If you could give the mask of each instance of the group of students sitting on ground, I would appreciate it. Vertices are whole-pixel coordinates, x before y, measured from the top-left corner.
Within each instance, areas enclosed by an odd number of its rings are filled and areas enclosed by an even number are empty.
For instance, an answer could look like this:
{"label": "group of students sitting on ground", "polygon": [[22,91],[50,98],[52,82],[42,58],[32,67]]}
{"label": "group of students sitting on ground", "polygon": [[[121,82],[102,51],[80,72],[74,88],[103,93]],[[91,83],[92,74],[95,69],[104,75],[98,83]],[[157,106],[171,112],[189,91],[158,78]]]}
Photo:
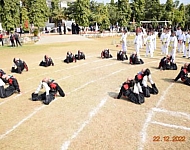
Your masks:
{"label": "group of students sitting on ground", "polygon": [[158,68],[158,69],[167,70],[177,70],[177,65],[173,60],[171,55],[166,55],[168,56],[163,57],[160,61]]}
{"label": "group of students sitting on ground", "polygon": [[[114,98],[120,99],[123,95],[123,97],[128,98],[128,100],[136,104],[141,104],[145,102],[145,97],[150,97],[150,94],[158,94],[159,91],[158,90],[155,84],[152,79],[150,69],[147,68],[143,69],[138,73],[136,74],[134,78],[128,78],[122,85],[119,93],[117,97]],[[148,83],[149,81],[151,86],[148,85]]]}
{"label": "group of students sitting on ground", "polygon": [[[150,70],[147,68],[135,75],[135,78],[129,78],[123,83],[119,93],[117,97],[119,99],[123,96],[128,97],[129,100],[137,104],[141,104],[144,103],[144,97],[150,97],[150,94],[158,94],[158,90],[155,84],[152,79]],[[39,87],[37,89],[32,95],[32,101],[42,100],[44,104],[48,105],[55,97],[57,92],[64,98],[65,94],[59,85],[53,80],[46,78],[44,78],[40,83]],[[14,93],[21,93],[17,79],[12,75],[8,75],[0,68],[0,98],[5,98],[10,96]],[[168,70],[177,70],[177,65],[172,61],[172,56],[168,55],[162,58],[159,63],[159,69]],[[186,62],[182,68],[181,68],[180,72],[174,80],[175,81],[181,78],[182,82],[187,85],[190,85],[190,79],[187,74],[190,73],[190,64]],[[11,68],[11,72],[17,73],[21,74],[24,69],[28,72],[28,66],[25,61],[24,61],[19,58],[13,58],[13,67]],[[85,54],[79,50],[77,54],[73,55],[71,52],[67,52],[66,59],[63,61],[67,63],[74,62],[77,60],[85,59]],[[50,66],[54,66],[54,62],[53,62],[52,58],[45,55],[43,60],[40,62],[39,66],[43,66],[46,67]],[[143,60],[139,58],[135,51],[130,57],[129,62],[131,64],[143,64]],[[127,54],[120,50],[117,54],[117,60],[128,60]],[[106,49],[101,52],[101,58],[111,58],[114,57],[110,54],[109,49]],[[43,86],[47,91],[40,95],[38,93]],[[146,83],[150,82],[151,87]],[[5,87],[6,83],[8,86]]]}
{"label": "group of students sitting on ground", "polygon": [[[129,60],[129,64],[134,64],[132,65],[139,64],[144,64],[144,61],[138,56],[136,52],[133,52],[130,56]],[[125,51],[120,50],[120,51],[117,52],[117,60],[123,60],[121,61],[128,60],[128,57]],[[110,54],[110,52],[108,48],[104,50],[101,52],[101,58],[110,58],[114,57]]]}
{"label": "group of students sitting on ground", "polygon": [[74,55],[74,54],[71,53],[73,52],[68,51],[66,55],[66,57],[64,61],[65,63],[69,63],[76,62],[78,60],[84,59],[85,61],[85,55],[82,51],[78,50],[78,53]]}

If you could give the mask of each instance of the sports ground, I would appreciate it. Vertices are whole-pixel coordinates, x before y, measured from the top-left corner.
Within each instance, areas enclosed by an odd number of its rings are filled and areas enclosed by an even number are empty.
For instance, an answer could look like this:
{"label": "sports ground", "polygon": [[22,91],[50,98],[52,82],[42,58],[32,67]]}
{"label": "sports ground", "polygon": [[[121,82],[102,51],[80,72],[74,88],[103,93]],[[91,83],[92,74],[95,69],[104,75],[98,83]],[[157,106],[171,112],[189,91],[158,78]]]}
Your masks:
{"label": "sports ground", "polygon": [[[67,41],[59,43],[39,44],[28,44],[18,48],[0,47],[0,56],[1,54],[0,66],[7,74],[11,74],[10,70],[12,65],[12,61],[14,57],[18,57],[25,61],[29,67],[29,72],[23,71],[23,74],[12,74],[17,78],[20,85],[21,94],[15,94],[8,98],[4,99],[0,99],[0,149],[5,150],[103,150],[169,150],[190,150],[190,96],[189,87],[181,83],[181,81],[174,83],[173,80],[177,75],[181,67],[188,59],[182,58],[182,53],[177,53],[176,60],[178,66],[178,70],[161,71],[157,69],[159,61],[164,56],[160,54],[160,42],[157,38],[158,45],[153,58],[144,57],[145,51],[145,46],[141,51],[141,57],[145,63],[142,65],[130,65],[128,61],[120,61],[116,60],[116,53],[122,47],[117,47],[112,43],[119,42],[120,37],[108,37],[77,41]],[[132,77],[143,68],[150,68],[153,80],[156,84],[159,90],[159,94],[145,99],[145,103],[138,105],[130,102],[124,99],[113,99],[117,95],[120,89],[121,85],[128,77]],[[35,102],[31,100],[31,93],[35,91],[39,83],[45,76],[53,79],[58,82],[66,94],[64,98],[57,96],[55,100],[48,105],[44,105],[39,101]],[[74,63],[67,64],[63,62],[67,51],[71,51],[76,54],[79,49],[86,54],[86,60],[81,60]],[[55,65],[47,68],[40,67],[39,64],[45,54],[51,56],[54,61]],[[100,56],[101,51],[106,48],[111,48],[112,59],[101,59]],[[134,45],[129,42],[128,53],[128,57],[134,50]],[[133,41],[132,37],[129,41]]]}

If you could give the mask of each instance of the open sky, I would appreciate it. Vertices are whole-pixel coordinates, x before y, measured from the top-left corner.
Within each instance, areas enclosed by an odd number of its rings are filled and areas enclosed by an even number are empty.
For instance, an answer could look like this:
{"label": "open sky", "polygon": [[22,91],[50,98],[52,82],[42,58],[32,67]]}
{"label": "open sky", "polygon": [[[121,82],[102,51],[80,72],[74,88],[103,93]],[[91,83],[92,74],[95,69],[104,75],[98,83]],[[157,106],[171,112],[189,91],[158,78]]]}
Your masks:
{"label": "open sky", "polygon": [[[186,4],[190,4],[190,0],[180,0],[180,2]],[[93,0],[99,2],[101,2],[108,3],[112,0]],[[165,0],[160,0],[161,3],[165,3],[167,1]],[[116,1],[118,0],[114,0]],[[174,0],[174,1],[175,1],[176,0]]]}

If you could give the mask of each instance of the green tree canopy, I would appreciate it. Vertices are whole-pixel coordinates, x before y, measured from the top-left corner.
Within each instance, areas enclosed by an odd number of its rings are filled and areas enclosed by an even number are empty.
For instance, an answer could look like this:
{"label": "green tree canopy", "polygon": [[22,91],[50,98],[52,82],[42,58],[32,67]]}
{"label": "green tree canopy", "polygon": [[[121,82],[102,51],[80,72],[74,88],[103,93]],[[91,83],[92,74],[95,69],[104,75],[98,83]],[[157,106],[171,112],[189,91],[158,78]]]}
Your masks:
{"label": "green tree canopy", "polygon": [[8,31],[14,30],[15,27],[19,26],[20,22],[20,0],[1,0],[0,3],[0,16],[2,23],[3,28],[4,28]]}
{"label": "green tree canopy", "polygon": [[85,26],[85,27],[89,26],[89,22],[90,8],[89,10],[90,4],[90,0],[78,0],[74,3],[76,3],[75,6],[76,7],[74,17],[75,22],[79,24],[81,26]]}
{"label": "green tree canopy", "polygon": [[118,0],[118,5],[117,16],[119,25],[123,27],[128,25],[128,23],[131,17],[131,11],[130,7],[129,2],[128,0]]}
{"label": "green tree canopy", "polygon": [[49,12],[49,8],[47,7],[46,0],[30,0],[28,1],[28,5],[29,19],[31,24],[34,24],[34,26],[38,27],[42,27],[46,24],[44,23],[48,20]]}

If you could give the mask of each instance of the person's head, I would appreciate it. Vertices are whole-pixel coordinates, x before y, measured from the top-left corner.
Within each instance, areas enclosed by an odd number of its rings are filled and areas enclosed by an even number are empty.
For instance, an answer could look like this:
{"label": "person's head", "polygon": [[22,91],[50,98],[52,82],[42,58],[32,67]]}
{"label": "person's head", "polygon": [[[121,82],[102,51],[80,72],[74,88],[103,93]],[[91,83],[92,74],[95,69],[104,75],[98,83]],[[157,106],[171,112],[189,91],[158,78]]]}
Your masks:
{"label": "person's head", "polygon": [[133,78],[127,78],[127,82],[130,87],[133,87],[135,83]]}
{"label": "person's head", "polygon": [[5,74],[3,74],[2,77],[2,79],[8,80],[10,77],[9,75]]}
{"label": "person's head", "polygon": [[175,32],[173,30],[171,33],[171,36],[175,37],[173,36],[175,36]]}
{"label": "person's head", "polygon": [[149,76],[151,73],[149,69],[147,68],[145,69],[143,69],[143,74]]}
{"label": "person's head", "polygon": [[46,82],[47,83],[49,79],[50,78],[44,77],[46,78],[42,79],[42,82]]}
{"label": "person's head", "polygon": [[184,66],[184,68],[187,68],[189,64],[190,63],[185,63]]}

